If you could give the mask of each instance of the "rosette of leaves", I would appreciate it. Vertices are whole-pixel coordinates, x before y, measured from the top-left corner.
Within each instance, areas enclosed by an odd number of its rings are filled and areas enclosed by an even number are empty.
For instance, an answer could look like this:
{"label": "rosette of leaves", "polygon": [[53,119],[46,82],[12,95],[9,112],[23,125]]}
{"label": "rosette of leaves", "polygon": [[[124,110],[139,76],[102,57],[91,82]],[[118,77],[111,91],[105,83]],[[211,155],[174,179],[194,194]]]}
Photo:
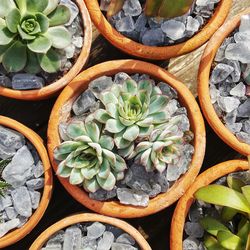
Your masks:
{"label": "rosette of leaves", "polygon": [[99,98],[104,106],[104,109],[99,109],[94,113],[93,117],[101,123],[106,124],[105,130],[114,135],[114,140],[116,145],[119,150],[119,154],[127,158],[134,151],[134,142],[137,138],[148,136],[155,126],[163,123],[167,121],[169,115],[164,109],[169,101],[168,97],[162,94],[161,90],[157,87],[152,85],[151,80],[145,80],[141,81],[137,84],[134,80],[128,79],[121,85],[115,84],[109,89],[100,94]]}
{"label": "rosette of leaves", "polygon": [[124,171],[127,167],[124,159],[117,154],[113,153],[114,143],[113,138],[107,135],[102,134],[102,125],[92,122],[82,123],[84,122],[73,122],[67,128],[67,136],[72,139],[62,143],[54,150],[54,156],[56,160],[61,161],[58,167],[57,174],[62,177],[69,178],[69,182],[74,185],[81,185],[81,183],[87,192],[94,192],[101,188],[108,191],[113,189],[117,181],[124,178]]}
{"label": "rosette of leaves", "polygon": [[69,21],[71,14],[69,9],[65,6],[59,4],[59,0],[1,0],[0,7],[0,61],[8,73],[9,72],[18,72],[22,70],[34,74],[38,73],[42,70],[49,73],[54,73],[59,71],[61,63],[59,55],[56,49],[63,49],[71,43],[71,35],[67,29],[63,25]]}
{"label": "rosette of leaves", "polygon": [[213,184],[199,189],[195,194],[196,199],[221,207],[220,218],[218,219],[208,216],[201,219],[200,223],[207,233],[204,238],[204,244],[208,250],[212,250],[216,249],[221,250],[249,250],[250,248],[250,185],[248,185],[238,178],[228,175],[227,180],[228,187],[226,186]]}
{"label": "rosette of leaves", "polygon": [[[195,0],[146,0],[145,9],[144,11],[145,15],[154,17],[173,18],[183,15],[187,13],[191,7],[194,1]],[[108,11],[107,13],[108,17],[112,16],[118,13],[122,8],[125,2],[125,0],[111,0]]]}
{"label": "rosette of leaves", "polygon": [[147,140],[141,141],[136,147],[132,157],[136,156],[135,161],[139,163],[145,167],[146,171],[150,172],[151,171],[158,170],[161,174],[165,170],[168,164],[173,163],[179,158],[182,153],[182,146],[184,142],[185,144],[184,137],[184,133],[178,129],[178,122],[180,122],[181,116],[177,116],[172,118],[169,122],[163,125],[159,126],[153,130]]}

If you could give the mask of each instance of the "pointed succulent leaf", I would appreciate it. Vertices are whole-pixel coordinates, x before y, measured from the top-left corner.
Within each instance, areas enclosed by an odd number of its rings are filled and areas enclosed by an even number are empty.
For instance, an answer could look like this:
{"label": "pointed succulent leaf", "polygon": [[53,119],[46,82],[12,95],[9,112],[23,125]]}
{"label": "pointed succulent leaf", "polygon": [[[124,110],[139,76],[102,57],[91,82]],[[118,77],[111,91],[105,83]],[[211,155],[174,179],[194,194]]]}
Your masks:
{"label": "pointed succulent leaf", "polygon": [[1,0],[0,9],[0,18],[2,18],[6,16],[11,11],[15,8],[16,8],[16,6],[13,0]]}
{"label": "pointed succulent leaf", "polygon": [[131,142],[124,139],[123,136],[123,131],[114,135],[114,141],[118,149],[122,149],[128,147],[131,143]]}
{"label": "pointed succulent leaf", "polygon": [[34,0],[26,0],[27,11],[30,12],[36,13],[37,12],[43,12],[46,8],[48,5],[49,0],[44,0],[40,1]]}
{"label": "pointed succulent leaf", "polygon": [[68,154],[75,150],[80,146],[83,144],[80,142],[68,141],[66,141],[62,143],[54,150],[54,155],[55,159],[61,160],[60,159],[60,155],[63,155]]}
{"label": "pointed succulent leaf", "polygon": [[160,124],[166,122],[168,119],[168,114],[164,111],[160,112],[159,112],[152,114],[149,115],[148,118],[152,118],[153,120],[153,124]]}
{"label": "pointed succulent leaf", "polygon": [[27,47],[32,51],[36,53],[40,53],[45,54],[49,51],[52,45],[52,41],[48,38],[44,36],[39,36],[39,37],[35,39],[29,43],[28,43]]}
{"label": "pointed succulent leaf", "polygon": [[53,12],[48,15],[50,27],[55,26],[62,25],[66,23],[70,20],[71,14],[71,13],[68,7],[64,5],[59,5]]}
{"label": "pointed succulent leaf", "polygon": [[29,50],[27,50],[27,63],[24,70],[25,70],[25,72],[32,74],[36,74],[40,72],[41,70],[41,68],[37,58],[36,54]]}
{"label": "pointed succulent leaf", "polygon": [[116,182],[115,176],[111,173],[113,172],[110,172],[108,177],[104,179],[100,178],[98,175],[96,176],[98,184],[105,190],[107,191],[111,191],[114,187]]}
{"label": "pointed succulent leaf", "polygon": [[89,192],[93,193],[97,191],[100,187],[96,179],[97,178],[93,178],[90,180],[85,179],[83,185],[84,189]]}
{"label": "pointed succulent leaf", "polygon": [[73,122],[71,123],[67,126],[67,127],[66,131],[67,135],[68,136],[73,139],[74,139],[80,136],[85,135],[86,135],[85,126],[84,128],[84,123],[82,122]]}
{"label": "pointed succulent leaf", "polygon": [[118,118],[119,114],[118,115],[117,105],[113,103],[108,103],[106,106],[106,110],[109,115],[113,118]]}
{"label": "pointed succulent leaf", "polygon": [[143,141],[145,142],[141,142],[137,145],[135,150],[137,154],[142,152],[146,150],[147,150],[147,149],[152,147],[152,143],[148,141]]}
{"label": "pointed succulent leaf", "polygon": [[21,19],[21,14],[19,10],[15,8],[16,9],[14,9],[8,13],[8,14],[5,19],[7,28],[13,33],[16,33],[17,31],[17,27]]}
{"label": "pointed succulent leaf", "polygon": [[148,149],[142,153],[140,159],[140,163],[144,166],[146,166],[150,160],[150,156],[152,149],[150,148]]}
{"label": "pointed succulent leaf", "polygon": [[20,26],[19,24],[17,28],[19,34],[23,40],[30,40],[31,41],[35,39],[37,37],[34,35],[30,35],[24,32]]}
{"label": "pointed succulent leaf", "polygon": [[38,54],[38,60],[42,69],[46,72],[50,73],[54,73],[58,71],[60,69],[61,63],[59,56],[57,52],[54,51],[56,50],[51,49],[45,54]]}
{"label": "pointed succulent leaf", "polygon": [[122,131],[125,127],[119,120],[111,119],[109,119],[106,124],[105,129],[106,130],[111,133],[118,133]]}
{"label": "pointed succulent leaf", "polygon": [[165,142],[157,141],[153,143],[153,150],[157,152],[162,150],[165,146],[166,148],[166,143]]}
{"label": "pointed succulent leaf", "polygon": [[56,26],[58,27],[53,27],[49,28],[46,34],[45,35],[50,39],[52,43],[52,47],[59,49],[61,49],[66,48],[69,44],[70,46],[71,40],[72,38],[70,33],[69,32],[65,27],[61,26]]}
{"label": "pointed succulent leaf", "polygon": [[40,28],[40,32],[43,33],[44,33],[48,30],[49,26],[49,19],[45,15],[41,13],[37,13],[36,16],[36,18]]}
{"label": "pointed succulent leaf", "polygon": [[127,92],[133,95],[137,93],[138,91],[137,83],[132,79],[127,79],[123,84],[124,93],[125,92]]}
{"label": "pointed succulent leaf", "polygon": [[92,142],[92,140],[89,136],[83,135],[78,137],[77,138],[76,136],[75,141],[79,141],[80,143],[80,141],[86,143]]}
{"label": "pointed succulent leaf", "polygon": [[95,164],[94,166],[86,168],[81,168],[81,173],[84,178],[88,180],[90,180],[95,176],[97,175],[95,174],[98,174],[100,168],[99,167],[99,163]]}
{"label": "pointed succulent leaf", "polygon": [[5,45],[0,45],[0,63],[2,63],[3,58],[4,54],[8,49],[8,48],[12,46],[13,42],[9,43],[11,44]]}
{"label": "pointed succulent leaf", "polygon": [[138,86],[138,90],[146,90],[146,93],[149,95],[151,95],[152,91],[153,81],[151,80],[141,80],[140,82],[139,80]]}
{"label": "pointed succulent leaf", "polygon": [[113,173],[117,181],[124,179],[125,175],[124,172],[115,172]]}
{"label": "pointed succulent leaf", "polygon": [[102,155],[102,150],[101,146],[97,143],[89,143],[89,146],[93,148],[96,152],[96,154],[100,164],[102,164],[103,160]]}
{"label": "pointed succulent leaf", "polygon": [[109,103],[117,104],[118,102],[117,98],[112,92],[106,91],[102,93],[101,93],[99,97],[102,102],[105,106]]}
{"label": "pointed succulent leaf", "polygon": [[88,135],[92,140],[94,142],[98,142],[100,137],[100,130],[96,123],[92,122],[89,122],[85,124],[86,131]]}
{"label": "pointed succulent leaf", "polygon": [[101,147],[106,149],[111,150],[114,148],[114,139],[111,137],[107,135],[102,135],[100,138],[99,143],[101,146]]}
{"label": "pointed succulent leaf", "polygon": [[125,158],[130,158],[130,156],[133,152],[134,150],[134,145],[132,142],[129,147],[122,149],[121,148],[118,152],[120,153],[118,154]]}
{"label": "pointed succulent leaf", "polygon": [[129,127],[128,126],[124,134],[123,133],[123,137],[124,139],[132,142],[133,141],[138,137],[139,133],[139,127],[137,125],[133,125]]}
{"label": "pointed succulent leaf", "polygon": [[99,122],[102,123],[106,123],[108,119],[109,120],[111,118],[109,114],[108,114],[106,110],[102,109],[97,109],[99,110],[96,110],[94,114],[94,118]]}
{"label": "pointed succulent leaf", "polygon": [[125,126],[127,127],[133,125],[135,122],[135,120],[129,120],[122,117],[119,117],[120,122]]}
{"label": "pointed succulent leaf", "polygon": [[105,179],[109,176],[110,172],[110,165],[107,159],[104,159],[104,160],[101,165],[99,171],[98,176],[103,179]]}
{"label": "pointed succulent leaf", "polygon": [[233,250],[235,249],[239,249],[242,244],[241,238],[233,234],[229,231],[219,231],[217,235],[218,243],[219,241],[220,245],[227,249],[231,249]]}
{"label": "pointed succulent leaf", "polygon": [[73,168],[70,175],[69,180],[70,184],[74,185],[78,185],[84,182],[83,181],[84,179],[82,174],[81,173],[81,169],[77,169]]}
{"label": "pointed succulent leaf", "polygon": [[247,200],[244,196],[244,195],[236,191],[224,186],[214,184],[212,185],[206,186],[201,188],[195,193],[195,197],[198,199],[215,205],[224,206],[230,207],[239,210],[243,212],[250,213],[250,206]]}
{"label": "pointed succulent leaf", "polygon": [[0,17],[0,45],[6,45],[10,43],[11,43],[11,42],[15,36],[15,34],[11,33],[7,27],[6,28],[5,21],[2,22]]}
{"label": "pointed succulent leaf", "polygon": [[125,161],[122,157],[117,154],[116,155],[116,164],[112,166],[111,164],[111,167],[117,172],[122,172],[127,169],[127,166]]}
{"label": "pointed succulent leaf", "polygon": [[160,111],[167,105],[168,101],[169,100],[167,96],[161,95],[157,95],[157,97],[149,106],[149,114],[152,114]]}
{"label": "pointed succulent leaf", "polygon": [[116,155],[111,151],[104,149],[102,149],[104,155],[106,159],[110,162],[111,166],[116,164]]}
{"label": "pointed succulent leaf", "polygon": [[57,171],[57,175],[61,176],[59,177],[68,178],[70,176],[72,169],[68,167],[65,165],[65,161],[62,161],[58,166]]}
{"label": "pointed succulent leaf", "polygon": [[238,178],[236,178],[232,176],[228,176],[227,179],[227,183],[229,187],[239,192],[242,192],[241,188],[246,185],[245,183]]}
{"label": "pointed succulent leaf", "polygon": [[204,243],[205,247],[209,250],[227,250],[219,244],[217,240],[217,239],[212,236],[209,235],[208,237],[208,235],[204,237]]}
{"label": "pointed succulent leaf", "polygon": [[163,173],[167,166],[166,163],[159,160],[159,161],[155,166],[155,167],[158,171],[159,173]]}
{"label": "pointed succulent leaf", "polygon": [[[148,137],[151,133],[153,131],[154,127],[155,126],[151,125],[148,127],[140,127],[140,131],[139,135],[140,139],[142,137]],[[138,126],[138,123],[137,124]]]}
{"label": "pointed succulent leaf", "polygon": [[48,5],[47,6],[43,12],[46,16],[50,14],[50,13],[56,9],[59,3],[59,0],[49,0],[48,3]]}
{"label": "pointed succulent leaf", "polygon": [[221,231],[229,231],[229,229],[223,224],[217,220],[211,217],[205,217],[200,220],[200,223],[204,229],[206,231],[210,234],[214,236],[217,236],[218,232]]}
{"label": "pointed succulent leaf", "polygon": [[[24,68],[26,64],[27,58],[26,46],[21,43],[20,41],[16,41],[12,46],[8,48],[3,57],[2,63],[7,72],[16,72],[20,71]],[[13,59],[13,58],[15,58],[14,62]]]}
{"label": "pointed succulent leaf", "polygon": [[147,128],[148,127],[153,124],[153,120],[154,121],[152,117],[149,117],[136,123],[138,126]]}
{"label": "pointed succulent leaf", "polygon": [[111,0],[107,13],[107,17],[111,17],[118,13],[122,8],[125,1],[126,0]]}

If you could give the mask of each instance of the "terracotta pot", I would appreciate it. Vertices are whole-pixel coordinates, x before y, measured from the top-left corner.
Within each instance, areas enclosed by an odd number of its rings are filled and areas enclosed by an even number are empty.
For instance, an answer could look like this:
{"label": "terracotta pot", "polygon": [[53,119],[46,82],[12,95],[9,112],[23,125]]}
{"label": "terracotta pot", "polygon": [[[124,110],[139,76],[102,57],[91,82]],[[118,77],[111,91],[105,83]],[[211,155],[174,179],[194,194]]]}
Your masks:
{"label": "terracotta pot", "polygon": [[129,224],[121,220],[96,214],[88,213],[81,213],[83,214],[78,214],[67,217],[54,224],[44,231],[36,240],[31,246],[28,250],[40,250],[49,238],[55,233],[60,230],[75,224],[77,223],[98,222],[108,224],[116,227],[121,229],[126,233],[127,233],[133,237],[142,250],[151,250],[151,248],[147,242],[139,232],[133,227]]}
{"label": "terracotta pot", "polygon": [[8,233],[0,239],[0,248],[3,248],[15,243],[23,238],[31,232],[38,223],[44,214],[47,207],[51,198],[52,193],[53,179],[52,172],[47,152],[45,147],[44,147],[42,139],[33,131],[27,127],[16,121],[12,119],[2,116],[0,116],[0,125],[7,127],[11,129],[15,130],[25,136],[28,141],[33,144],[37,151],[43,164],[44,170],[44,186],[42,195],[39,206],[32,215],[29,219],[25,225],[18,229],[13,230]]}
{"label": "terracotta pot", "polygon": [[232,4],[232,0],[222,0],[216,9],[214,14],[208,23],[204,26],[202,30],[193,37],[185,42],[176,45],[170,46],[159,47],[153,46],[147,46],[140,43],[134,41],[126,37],[113,28],[106,18],[102,13],[99,6],[98,0],[85,0],[86,5],[89,11],[91,18],[93,22],[97,28],[106,39],[116,47],[124,52],[134,56],[147,59],[158,60],[162,60],[171,58],[183,55],[192,51],[198,48],[204,44],[224,22],[228,14]]}
{"label": "terracotta pot", "polygon": [[84,25],[83,30],[84,28],[84,41],[82,49],[79,55],[77,60],[71,69],[61,78],[57,81],[40,89],[36,90],[16,90],[8,88],[2,87],[0,85],[0,95],[5,96],[11,98],[22,100],[40,100],[47,99],[55,95],[69,83],[82,69],[86,63],[88,59],[91,47],[92,37],[92,26],[89,14],[85,4],[82,0],[74,0],[78,6],[82,20]]}
{"label": "terracotta pot", "polygon": [[140,217],[155,213],[169,206],[179,199],[191,184],[197,175],[199,171],[203,161],[205,149],[205,133],[204,122],[198,106],[193,96],[186,86],[165,70],[155,65],[140,61],[132,60],[119,60],[102,63],[86,70],[76,77],[64,90],[59,97],[52,111],[49,122],[48,133],[48,148],[50,157],[54,170],[57,171],[57,164],[53,156],[53,151],[60,143],[60,138],[58,132],[58,126],[60,122],[66,121],[70,114],[72,104],[81,93],[87,89],[89,82],[101,76],[106,75],[111,76],[119,72],[125,72],[129,74],[137,73],[150,75],[152,78],[166,82],[175,89],[177,90],[181,104],[186,107],[188,112],[192,130],[195,136],[194,142],[195,152],[188,172],[175,183],[167,193],[161,194],[149,201],[149,206],[145,208],[132,206],[125,206],[116,201],[112,201],[102,202],[90,199],[87,193],[82,188],[70,184],[68,179],[58,177],[61,182],[68,192],[79,202],[90,209],[96,212],[114,217],[129,218]]}
{"label": "terracotta pot", "polygon": [[210,74],[212,65],[217,52],[217,51],[226,37],[227,37],[238,27],[240,23],[240,19],[243,14],[250,13],[250,9],[248,9],[223,25],[214,35],[207,45],[201,60],[198,76],[198,92],[201,108],[207,120],[210,125],[221,139],[231,147],[240,153],[247,156],[250,155],[250,145],[240,142],[232,132],[228,129],[225,126],[217,115],[214,109],[210,98],[209,83]]}
{"label": "terracotta pot", "polygon": [[184,224],[190,208],[195,199],[194,198],[194,193],[199,189],[212,183],[218,179],[224,176],[234,172],[240,171],[249,170],[248,162],[241,160],[230,160],[232,161],[227,161],[214,166],[214,167],[210,168],[198,176],[195,181],[179,201],[174,212],[172,219],[171,229],[170,236],[170,250],[182,250]]}

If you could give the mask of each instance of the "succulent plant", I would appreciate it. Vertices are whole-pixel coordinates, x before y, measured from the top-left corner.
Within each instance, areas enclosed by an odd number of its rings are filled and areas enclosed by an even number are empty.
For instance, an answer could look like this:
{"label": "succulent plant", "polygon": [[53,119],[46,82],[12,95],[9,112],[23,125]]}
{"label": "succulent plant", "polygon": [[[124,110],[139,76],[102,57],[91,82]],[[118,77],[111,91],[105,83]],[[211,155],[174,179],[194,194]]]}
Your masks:
{"label": "succulent plant", "polygon": [[[208,216],[201,219],[200,223],[207,233],[204,239],[204,244],[208,250],[218,249],[219,250],[249,250],[250,248],[250,185],[248,185],[238,178],[228,175],[227,180],[228,187],[214,184],[200,188],[195,194],[196,199],[215,205],[222,206],[219,220]],[[232,226],[233,224],[234,231],[232,231]],[[237,216],[237,220],[233,219]]]}
{"label": "succulent plant", "polygon": [[60,68],[60,58],[56,49],[63,49],[71,43],[71,35],[69,32],[63,25],[69,21],[71,15],[70,11],[66,6],[59,4],[59,0],[1,0],[0,9],[0,61],[8,73],[9,72],[18,72],[23,70],[29,73],[37,73],[43,70],[49,73],[57,72]]}
{"label": "succulent plant", "polygon": [[61,161],[58,167],[57,174],[62,177],[67,178],[69,177],[69,182],[74,185],[78,185],[82,184],[86,191],[90,192],[94,192],[101,188],[108,191],[113,189],[117,180],[123,179],[124,175],[124,171],[127,167],[123,158],[112,152],[114,145],[113,138],[102,133],[102,125],[94,122],[71,122],[67,128],[67,136],[73,140],[70,141],[66,141],[62,143],[55,149],[54,154],[55,159]]}
{"label": "succulent plant", "polygon": [[109,89],[101,93],[99,98],[106,109],[98,109],[93,115],[95,119],[101,123],[106,124],[105,130],[114,135],[114,140],[116,145],[119,150],[119,154],[127,158],[133,151],[134,147],[134,141],[139,137],[143,137],[150,134],[154,127],[167,121],[168,117],[168,112],[164,110],[169,100],[167,96],[163,95],[160,89],[152,84],[151,80],[142,80],[137,84],[133,79],[128,79],[121,85],[115,84]]}
{"label": "succulent plant", "polygon": [[185,138],[184,133],[180,131],[178,127],[178,123],[180,122],[181,116],[174,117],[167,123],[157,127],[153,130],[148,138],[144,138],[147,140],[142,140],[136,147],[134,153],[130,156],[132,157],[136,156],[135,161],[139,163],[144,166],[147,171],[151,171],[158,170],[161,174],[165,170],[168,164],[173,163],[178,159],[182,152],[182,146],[184,142]]}
{"label": "succulent plant", "polygon": [[[0,178],[0,196],[4,196],[4,191],[11,186],[11,185],[6,182],[7,181],[2,180],[2,178]],[[5,167],[11,162],[12,158],[11,158],[4,160],[0,160],[0,175],[2,175],[2,173]]]}
{"label": "succulent plant", "polygon": [[[188,12],[192,5],[194,1],[195,0],[146,0],[145,11],[145,15],[154,17],[173,18],[183,15]],[[111,0],[111,1],[107,14],[109,17],[114,15],[118,13],[122,8],[125,1],[126,0]]]}

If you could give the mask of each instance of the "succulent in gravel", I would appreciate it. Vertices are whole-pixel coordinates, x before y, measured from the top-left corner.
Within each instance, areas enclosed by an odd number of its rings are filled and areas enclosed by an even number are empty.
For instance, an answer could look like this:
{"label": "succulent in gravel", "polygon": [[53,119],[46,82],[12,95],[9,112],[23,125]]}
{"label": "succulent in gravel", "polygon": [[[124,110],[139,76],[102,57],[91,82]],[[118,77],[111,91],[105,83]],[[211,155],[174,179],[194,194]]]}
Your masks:
{"label": "succulent in gravel", "polygon": [[1,0],[0,9],[0,61],[8,73],[9,72],[18,72],[23,70],[29,73],[35,74],[43,70],[49,73],[54,73],[59,70],[61,64],[59,55],[56,49],[63,49],[71,43],[71,34],[63,25],[69,21],[71,14],[69,9],[64,5],[58,3],[58,0],[44,0],[40,1],[32,0]]}
{"label": "succulent in gravel", "polygon": [[[150,16],[156,17],[171,18],[177,17],[183,15],[188,12],[192,5],[194,1],[195,0],[146,0],[145,9],[145,15]],[[118,13],[122,8],[124,4],[125,0],[111,0],[111,1],[107,14],[109,17],[114,15]]]}
{"label": "succulent in gravel", "polygon": [[55,159],[61,161],[58,167],[57,174],[62,177],[67,178],[69,177],[69,182],[74,185],[78,185],[83,184],[83,187],[89,192],[94,192],[101,188],[108,191],[113,189],[117,180],[123,179],[124,175],[124,171],[127,167],[123,158],[112,152],[114,145],[113,138],[102,133],[102,125],[92,122],[71,122],[67,128],[67,136],[73,140],[66,141],[62,143],[55,149],[54,154]]}
{"label": "succulent in gravel", "polygon": [[218,206],[221,206],[220,213],[220,218],[218,219],[208,216],[202,218],[200,222],[207,233],[204,238],[204,244],[208,250],[217,249],[221,249],[246,250],[250,249],[250,185],[248,185],[238,178],[228,175],[227,180],[228,187],[221,185],[214,184],[200,188],[195,194],[196,199]]}
{"label": "succulent in gravel", "polygon": [[135,161],[136,161],[145,167],[146,170],[150,172],[151,171],[157,170],[161,173],[166,169],[167,165],[175,162],[179,158],[182,153],[182,146],[185,142],[185,136],[183,132],[178,129],[178,123],[180,122],[181,116],[174,117],[167,123],[159,126],[153,130],[148,138],[144,138],[147,140],[142,140],[136,147],[134,152],[132,156],[136,156]]}
{"label": "succulent in gravel", "polygon": [[[10,184],[9,184],[5,181],[0,178],[0,196],[4,196],[4,194],[5,190],[9,188],[10,186]],[[0,160],[0,175],[2,175],[2,173],[5,167],[11,162],[12,158],[11,158],[4,160]]]}
{"label": "succulent in gravel", "polygon": [[168,115],[167,111],[164,110],[169,100],[167,96],[163,95],[160,89],[152,84],[150,80],[142,80],[137,84],[133,79],[128,79],[121,85],[114,85],[109,89],[101,93],[99,97],[105,108],[103,109],[98,109],[93,115],[95,119],[101,123],[106,124],[105,130],[114,135],[114,140],[118,149],[120,149],[119,154],[127,158],[132,152],[134,148],[134,142],[137,138],[149,135],[155,126],[163,123],[167,121]]}

